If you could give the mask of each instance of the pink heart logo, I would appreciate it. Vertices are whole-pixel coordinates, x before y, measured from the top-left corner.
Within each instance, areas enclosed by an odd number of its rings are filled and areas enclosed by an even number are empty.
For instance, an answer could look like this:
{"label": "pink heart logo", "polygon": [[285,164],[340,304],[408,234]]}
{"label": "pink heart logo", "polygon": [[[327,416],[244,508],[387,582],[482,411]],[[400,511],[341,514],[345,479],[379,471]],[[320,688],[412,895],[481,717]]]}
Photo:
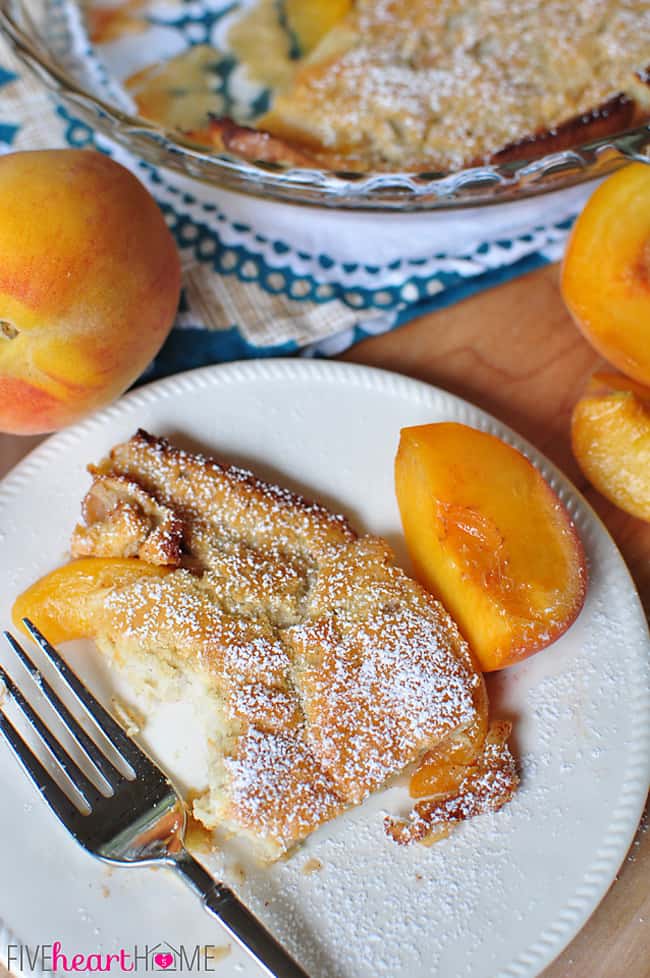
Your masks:
{"label": "pink heart logo", "polygon": [[171,967],[174,962],[174,957],[172,953],[168,952],[159,952],[154,957],[154,963],[157,967],[165,970]]}

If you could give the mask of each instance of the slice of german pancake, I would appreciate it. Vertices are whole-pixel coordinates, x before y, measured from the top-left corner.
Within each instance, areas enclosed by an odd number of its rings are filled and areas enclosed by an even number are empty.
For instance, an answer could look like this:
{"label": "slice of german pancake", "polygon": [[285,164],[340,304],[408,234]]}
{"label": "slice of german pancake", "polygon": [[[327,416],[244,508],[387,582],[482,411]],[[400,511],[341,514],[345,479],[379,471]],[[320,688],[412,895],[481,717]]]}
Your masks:
{"label": "slice of german pancake", "polygon": [[90,470],[95,478],[83,506],[85,523],[74,530],[71,549],[74,561],[35,584],[16,602],[15,617],[29,616],[57,641],[82,635],[94,638],[101,650],[125,668],[133,685],[150,689],[159,700],[190,700],[203,723],[210,756],[209,788],[193,802],[193,815],[207,826],[250,838],[262,859],[276,859],[322,824],[422,763],[449,769],[444,792],[418,802],[410,819],[387,819],[387,831],[398,843],[422,839],[463,818],[498,808],[512,796],[518,780],[506,742],[509,724],[488,725],[486,688],[468,647],[442,605],[398,567],[384,539],[358,535],[342,517],[287,490],[260,481],[250,472],[178,449],[141,431]]}
{"label": "slice of german pancake", "polygon": [[[258,37],[261,11],[282,10],[299,42],[300,57],[288,58],[285,76],[267,79],[272,96],[268,112],[248,120],[215,117],[197,126],[195,116],[180,125],[193,141],[254,160],[347,171],[416,171],[452,172],[467,166],[534,159],[612,135],[647,120],[650,115],[649,58],[650,8],[641,0],[559,0],[475,3],[470,0],[316,0],[270,4],[260,0],[250,13],[232,28],[231,41],[251,76],[263,78],[268,44],[258,51],[248,38]],[[174,104],[173,80],[189,55],[182,54],[162,72],[170,72],[169,101]],[[135,96],[144,115],[158,92],[148,93],[146,87]]]}

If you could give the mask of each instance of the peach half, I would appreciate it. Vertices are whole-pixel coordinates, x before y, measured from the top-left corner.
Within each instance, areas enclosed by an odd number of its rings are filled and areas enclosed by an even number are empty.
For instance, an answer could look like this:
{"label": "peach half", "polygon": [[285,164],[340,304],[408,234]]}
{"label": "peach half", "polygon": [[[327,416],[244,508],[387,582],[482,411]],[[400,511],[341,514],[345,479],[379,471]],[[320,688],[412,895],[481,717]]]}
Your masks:
{"label": "peach half", "polygon": [[612,372],[600,371],[593,375],[573,411],[571,429],[573,453],[582,471],[591,484],[604,496],[623,510],[643,520],[650,521],[650,389],[624,376]]}
{"label": "peach half", "polygon": [[642,383],[650,384],[650,164],[636,163],[625,167],[606,179],[591,196],[573,228],[563,262],[561,284],[563,298],[576,323],[587,339],[602,356],[626,374]]}
{"label": "peach half", "polygon": [[579,614],[586,592],[586,562],[580,539],[567,511],[538,470],[519,452],[495,436],[458,423],[436,423],[402,429],[395,465],[396,492],[406,539],[417,575],[425,586],[439,597],[454,617],[484,671],[498,670],[540,651],[562,635]]}
{"label": "peach half", "polygon": [[56,150],[12,153],[0,158],[0,431],[19,434],[53,431],[113,401],[136,379],[161,346],[173,322],[180,294],[180,264],[174,241],[153,198],[133,174],[101,153],[83,150]]}

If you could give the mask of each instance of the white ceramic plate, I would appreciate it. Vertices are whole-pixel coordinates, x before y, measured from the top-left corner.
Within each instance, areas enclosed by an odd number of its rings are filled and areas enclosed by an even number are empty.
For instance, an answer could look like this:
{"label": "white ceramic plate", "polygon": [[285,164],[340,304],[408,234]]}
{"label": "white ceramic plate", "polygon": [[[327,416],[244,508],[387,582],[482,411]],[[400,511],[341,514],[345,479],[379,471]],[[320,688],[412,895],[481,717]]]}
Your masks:
{"label": "white ceramic plate", "polygon": [[[90,420],[53,437],[18,466],[0,488],[0,525],[3,559],[0,618],[7,626],[13,597],[39,575],[62,562],[88,481],[84,466],[141,426],[192,447],[197,445],[320,498],[349,515],[357,526],[385,535],[406,562],[393,488],[392,463],[402,425],[455,419],[498,434],[527,453],[556,489],[575,519],[589,558],[590,586],[585,608],[571,630],[548,650],[489,680],[494,712],[513,718],[523,783],[514,801],[499,813],[475,819],[432,848],[398,848],[383,836],[381,812],[388,800],[380,795],[317,832],[293,858],[265,871],[247,865],[245,854],[226,852],[213,861],[316,978],[532,978],[568,943],[606,892],[631,842],[647,792],[649,747],[648,636],[645,618],[628,571],[607,532],[568,481],[529,445],[481,411],[440,390],[384,372],[327,362],[262,361],[201,369],[142,388]],[[219,926],[202,912],[197,901],[166,871],[107,869],[77,848],[37,796],[3,743],[0,747],[3,957],[11,941],[37,945],[59,940],[68,953],[133,951],[168,942],[173,946],[228,945]],[[193,754],[190,716],[174,708],[151,723],[143,738],[185,782],[182,752]],[[88,682],[107,697],[113,683],[90,645],[78,642],[68,653]],[[260,976],[260,970],[234,947],[212,966],[216,975]]]}

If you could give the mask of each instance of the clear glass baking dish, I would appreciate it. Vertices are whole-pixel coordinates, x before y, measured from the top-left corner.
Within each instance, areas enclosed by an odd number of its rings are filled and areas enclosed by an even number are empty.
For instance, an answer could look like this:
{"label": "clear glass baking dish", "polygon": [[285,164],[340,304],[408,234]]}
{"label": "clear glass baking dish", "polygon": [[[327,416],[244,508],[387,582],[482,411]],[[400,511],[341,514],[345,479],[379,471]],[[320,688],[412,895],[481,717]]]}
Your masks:
{"label": "clear glass baking dish", "polygon": [[650,122],[558,152],[494,165],[483,165],[448,173],[350,173],[290,167],[262,161],[255,162],[227,153],[213,153],[186,140],[181,134],[129,113],[110,94],[110,86],[100,85],[83,54],[72,54],[61,38],[60,25],[63,0],[0,0],[0,26],[19,57],[77,117],[146,161],[169,168],[218,187],[277,200],[334,208],[397,211],[449,210],[508,202],[574,186],[604,175],[628,161],[650,159]]}

